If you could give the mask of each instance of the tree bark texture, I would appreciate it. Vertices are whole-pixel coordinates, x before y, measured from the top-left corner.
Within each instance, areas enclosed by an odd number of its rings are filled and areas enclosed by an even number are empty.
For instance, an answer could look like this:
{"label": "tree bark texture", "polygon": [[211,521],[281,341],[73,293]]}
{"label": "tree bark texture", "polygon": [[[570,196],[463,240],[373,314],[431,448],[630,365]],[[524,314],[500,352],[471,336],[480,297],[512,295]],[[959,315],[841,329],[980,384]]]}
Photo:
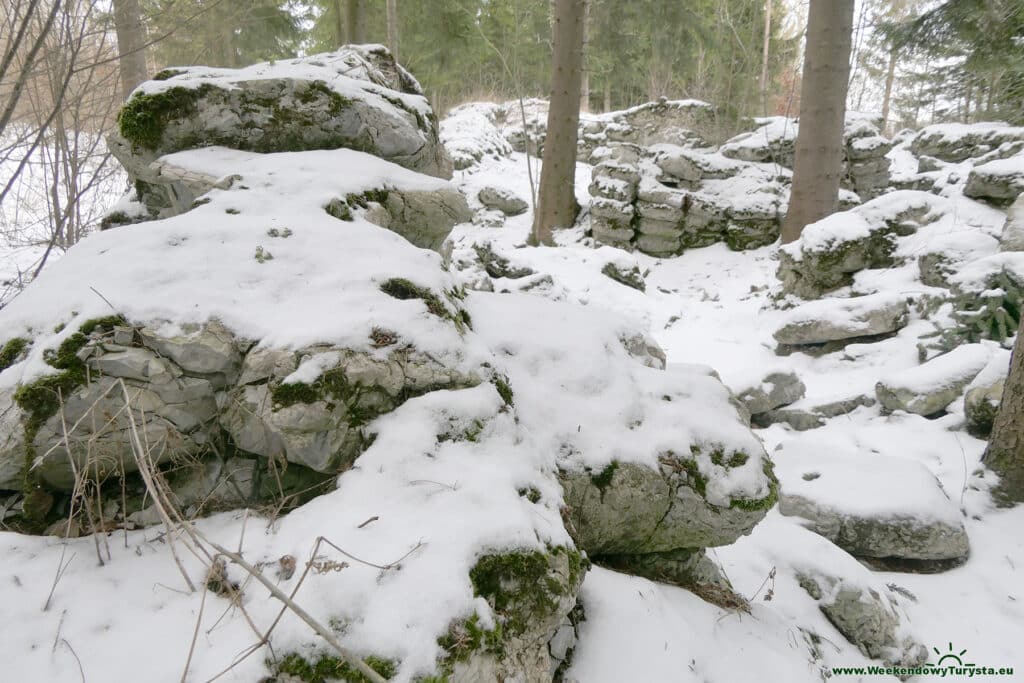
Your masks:
{"label": "tree bark texture", "polygon": [[1000,475],[1001,481],[993,492],[994,497],[1002,504],[1024,503],[1024,317],[1017,333],[1011,358],[1009,374],[1004,384],[1003,394],[983,460],[990,468]]}

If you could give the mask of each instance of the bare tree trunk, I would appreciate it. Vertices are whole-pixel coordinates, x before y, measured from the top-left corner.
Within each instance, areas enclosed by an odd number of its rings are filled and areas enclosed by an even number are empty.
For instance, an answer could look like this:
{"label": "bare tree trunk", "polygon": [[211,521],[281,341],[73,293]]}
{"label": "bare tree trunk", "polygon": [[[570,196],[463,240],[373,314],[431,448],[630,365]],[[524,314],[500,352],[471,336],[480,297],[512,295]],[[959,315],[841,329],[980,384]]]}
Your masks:
{"label": "bare tree trunk", "polygon": [[334,41],[337,47],[339,47],[347,42],[346,23],[346,9],[344,5],[344,0],[334,0]]}
{"label": "bare tree trunk", "polygon": [[588,49],[590,12],[589,4],[588,2],[584,10],[581,67],[582,69],[582,76],[580,98],[580,112],[590,112],[589,100],[590,98],[590,72],[586,65]]}
{"label": "bare tree trunk", "polygon": [[759,84],[759,90],[762,108],[767,108],[767,86],[768,74],[771,33],[772,7],[772,0],[766,0],[765,19],[763,37],[762,66]]}
{"label": "bare tree trunk", "polygon": [[347,16],[348,38],[347,42],[351,44],[361,44],[365,42],[365,14],[362,0],[346,0],[347,4]]}
{"label": "bare tree trunk", "polygon": [[399,25],[397,4],[397,0],[387,0],[386,5],[386,13],[387,35],[388,46],[395,60],[398,61],[399,57]]}
{"label": "bare tree trunk", "polygon": [[838,204],[838,194],[843,168],[843,136],[846,98],[849,80],[851,39],[854,5],[854,0],[811,0],[810,4],[802,82],[801,110],[795,153],[794,173],[788,210],[782,229],[782,242],[787,243],[797,239],[805,226],[834,212]]}
{"label": "bare tree trunk", "polygon": [[893,46],[890,50],[881,112],[882,120],[883,132],[889,131],[889,114],[891,101],[891,97],[894,80],[898,50]]}
{"label": "bare tree trunk", "polygon": [[147,79],[146,55],[145,48],[146,38],[138,0],[113,0],[113,5],[118,51],[122,97],[126,100],[136,86]]}
{"label": "bare tree trunk", "polygon": [[552,229],[568,228],[573,225],[577,210],[574,187],[582,64],[583,29],[586,0],[554,0],[553,32],[552,89],[547,124],[547,133],[544,145],[537,212],[535,216],[532,239],[534,243],[553,244]]}
{"label": "bare tree trunk", "polygon": [[603,85],[603,111],[606,112],[611,111],[611,80],[610,76],[605,77]]}
{"label": "bare tree trunk", "polygon": [[995,419],[987,448],[982,460],[1000,476],[1001,480],[993,493],[998,502],[1006,505],[1024,502],[1024,318],[1017,333],[1011,358],[1009,374],[1005,382],[1000,407]]}

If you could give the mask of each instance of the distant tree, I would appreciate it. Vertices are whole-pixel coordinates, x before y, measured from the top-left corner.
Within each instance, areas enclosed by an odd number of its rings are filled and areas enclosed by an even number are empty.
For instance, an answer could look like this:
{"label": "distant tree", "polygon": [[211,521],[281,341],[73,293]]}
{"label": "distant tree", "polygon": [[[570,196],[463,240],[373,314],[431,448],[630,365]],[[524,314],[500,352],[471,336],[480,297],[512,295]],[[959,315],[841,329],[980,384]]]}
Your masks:
{"label": "distant tree", "polygon": [[973,110],[976,118],[997,118],[1017,123],[1024,121],[1024,3],[1019,0],[945,0],[911,21],[903,23],[895,33],[900,44],[948,65],[943,73],[933,72],[934,85],[948,98],[952,84],[954,97],[967,100],[960,111],[954,111],[949,118],[963,118],[963,111]]}
{"label": "distant tree", "polygon": [[146,50],[146,37],[139,0],[113,0],[113,10],[117,40],[122,97],[126,100],[137,85],[147,79]]}
{"label": "distant tree", "polygon": [[366,17],[365,8],[363,0],[346,0],[346,10],[347,42],[351,44],[361,44],[366,42]]}
{"label": "distant tree", "polygon": [[802,95],[790,201],[782,230],[782,243],[797,240],[805,226],[833,213],[837,209],[839,188],[843,170],[843,135],[849,74],[854,5],[854,0],[810,0],[802,83]]}
{"label": "distant tree", "polygon": [[575,166],[582,72],[583,40],[586,0],[555,0],[552,26],[553,46],[552,85],[539,188],[538,204],[534,220],[532,239],[534,243],[553,244],[552,229],[568,228],[573,225],[578,207],[575,196]]}
{"label": "distant tree", "polygon": [[386,0],[387,43],[388,47],[396,61],[399,59],[399,22],[397,0]]}
{"label": "distant tree", "polygon": [[1024,319],[1017,333],[1011,358],[1009,374],[1005,382],[1001,401],[983,460],[989,467],[1000,475],[1001,481],[994,491],[995,499],[1004,504],[1024,503]]}

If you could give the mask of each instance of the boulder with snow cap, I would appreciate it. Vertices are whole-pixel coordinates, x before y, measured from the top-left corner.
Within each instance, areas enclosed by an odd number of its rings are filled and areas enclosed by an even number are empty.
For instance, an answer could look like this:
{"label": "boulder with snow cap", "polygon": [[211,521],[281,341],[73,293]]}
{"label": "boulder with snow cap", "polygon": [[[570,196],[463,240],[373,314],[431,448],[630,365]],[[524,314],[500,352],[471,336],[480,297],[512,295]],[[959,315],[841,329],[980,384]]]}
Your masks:
{"label": "boulder with snow cap", "polygon": [[488,186],[481,189],[478,193],[478,200],[487,208],[500,211],[506,215],[512,216],[522,214],[528,209],[528,205],[526,201],[514,193],[509,190],[492,186]]}
{"label": "boulder with snow cap", "polygon": [[[877,456],[839,449],[825,441],[802,440],[784,442],[774,454],[780,485],[780,513],[806,520],[806,526],[855,556],[898,569],[905,567],[927,571],[941,570],[960,563],[968,557],[969,544],[959,510],[927,468],[915,461],[893,456]],[[827,449],[828,459],[820,456]]]}
{"label": "boulder with snow cap", "polygon": [[773,334],[778,344],[795,347],[819,345],[827,343],[876,336],[895,332],[907,324],[908,308],[906,298],[898,294],[880,293],[845,299],[825,299],[803,304],[785,313],[782,323]]}
{"label": "boulder with snow cap", "polygon": [[958,347],[947,353],[936,357],[918,366],[894,373],[881,379],[876,385],[876,396],[886,410],[901,410],[925,416],[933,415],[941,412],[962,394],[965,388],[988,364],[992,351],[982,344],[970,344]]}
{"label": "boulder with snow cap", "polygon": [[344,148],[367,152],[419,172],[445,178],[451,177],[452,163],[440,142],[434,116],[418,84],[382,46],[348,46],[333,52],[235,69],[189,67],[162,74],[165,78],[145,82],[136,89],[119,114],[117,131],[108,136],[110,148],[140,190],[141,198],[154,213],[174,204],[150,163],[165,154],[211,145],[264,153]]}
{"label": "boulder with snow cap", "polygon": [[897,238],[915,233],[920,227],[937,219],[949,206],[950,200],[927,193],[906,190],[889,193],[850,210],[833,214],[804,228],[799,239],[781,249],[777,274],[786,292],[807,299],[819,298],[824,293],[852,284],[853,274],[865,269],[891,267],[900,261],[896,253]]}
{"label": "boulder with snow cap", "polygon": [[973,167],[968,175],[966,184],[963,191],[965,196],[990,202],[997,205],[1011,205],[1024,190],[1024,153],[1004,159],[998,159]]}

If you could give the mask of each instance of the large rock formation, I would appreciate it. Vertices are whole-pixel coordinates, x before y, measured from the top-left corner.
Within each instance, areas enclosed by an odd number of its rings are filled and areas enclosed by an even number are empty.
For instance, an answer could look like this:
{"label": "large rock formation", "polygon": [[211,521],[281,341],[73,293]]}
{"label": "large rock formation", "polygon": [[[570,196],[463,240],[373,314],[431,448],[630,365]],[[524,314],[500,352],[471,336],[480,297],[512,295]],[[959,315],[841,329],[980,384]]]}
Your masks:
{"label": "large rock formation", "polygon": [[367,152],[419,172],[443,178],[451,177],[452,164],[439,140],[435,118],[418,83],[380,46],[348,46],[335,52],[257,65],[235,70],[194,67],[165,71],[138,87],[118,116],[118,129],[108,137],[109,148],[126,169],[151,212],[167,207],[170,198],[161,189],[157,171],[149,166],[160,156],[187,149],[213,145],[263,153],[345,148]]}

